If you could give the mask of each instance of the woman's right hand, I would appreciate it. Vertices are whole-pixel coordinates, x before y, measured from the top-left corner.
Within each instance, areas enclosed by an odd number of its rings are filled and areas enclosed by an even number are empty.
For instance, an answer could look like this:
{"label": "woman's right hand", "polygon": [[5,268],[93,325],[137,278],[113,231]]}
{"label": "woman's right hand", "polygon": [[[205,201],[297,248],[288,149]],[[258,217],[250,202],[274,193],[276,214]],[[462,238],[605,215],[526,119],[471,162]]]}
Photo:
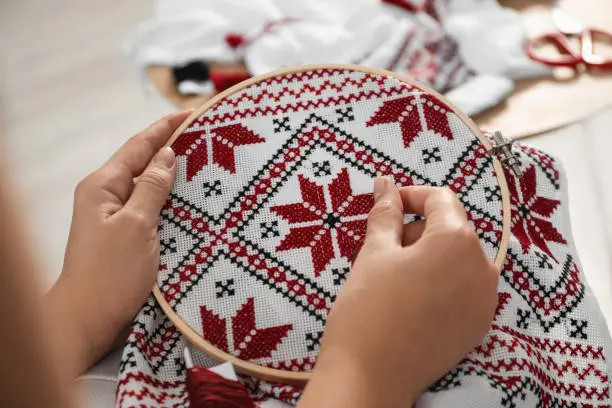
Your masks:
{"label": "woman's right hand", "polygon": [[[298,406],[303,408],[311,406],[392,407],[411,407],[425,390],[448,371],[458,364],[472,348],[479,344],[489,329],[497,304],[498,272],[483,250],[476,234],[467,219],[465,211],[453,192],[447,189],[430,187],[408,187],[398,190],[389,178],[377,178],[374,189],[376,202],[369,215],[366,239],[328,319],[316,368]],[[406,225],[402,224],[404,213],[421,214],[426,219]]]}

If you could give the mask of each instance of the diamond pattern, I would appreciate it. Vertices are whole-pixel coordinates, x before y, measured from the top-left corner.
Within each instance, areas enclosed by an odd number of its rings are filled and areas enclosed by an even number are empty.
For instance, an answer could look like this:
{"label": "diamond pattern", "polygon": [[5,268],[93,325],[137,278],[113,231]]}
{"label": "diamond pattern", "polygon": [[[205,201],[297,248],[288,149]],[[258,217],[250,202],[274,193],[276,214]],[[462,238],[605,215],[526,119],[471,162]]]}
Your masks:
{"label": "diamond pattern", "polygon": [[[229,96],[198,117],[175,142],[179,169],[176,186],[161,216],[162,253],[158,280],[165,302],[207,341],[233,355],[264,366],[293,371],[311,370],[315,363],[327,315],[350,270],[350,261],[363,240],[365,219],[372,204],[372,182],[377,175],[389,175],[400,187],[420,184],[450,186],[462,202],[489,258],[496,259],[502,232],[501,196],[492,164],[484,146],[449,108],[435,97],[389,77],[334,69],[292,74],[288,77],[272,78]],[[458,406],[486,395],[483,406],[523,407],[610,406],[608,376],[603,347],[599,343],[606,328],[585,303],[590,301],[563,223],[559,175],[553,159],[539,152],[518,146],[524,177],[510,180],[513,228],[500,281],[499,306],[490,333],[474,351],[430,389],[426,397],[435,403],[439,392]],[[155,396],[152,406],[185,406],[186,400],[181,352],[185,342],[153,301],[137,315],[125,350],[118,390],[120,405],[141,405]],[[300,390],[245,377],[251,392],[295,404]],[[213,364],[204,353],[194,353],[203,365]],[[476,375],[485,381],[469,380]]]}

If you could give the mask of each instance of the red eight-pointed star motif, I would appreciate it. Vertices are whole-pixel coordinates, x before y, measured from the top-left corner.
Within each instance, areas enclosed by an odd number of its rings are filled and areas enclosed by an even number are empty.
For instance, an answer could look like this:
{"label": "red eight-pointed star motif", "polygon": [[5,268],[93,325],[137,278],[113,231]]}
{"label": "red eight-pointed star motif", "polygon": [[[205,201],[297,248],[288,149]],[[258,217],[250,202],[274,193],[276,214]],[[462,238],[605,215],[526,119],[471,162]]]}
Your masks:
{"label": "red eight-pointed star motif", "polygon": [[200,306],[201,319],[203,330],[203,337],[213,345],[221,350],[230,352],[235,356],[245,360],[271,357],[271,353],[276,350],[278,346],[292,328],[292,324],[288,324],[265,328],[256,328],[255,318],[254,298],[248,298],[246,301],[231,319],[232,329],[232,346],[231,351],[229,345],[226,320],[204,306]]}
{"label": "red eight-pointed star motif", "polygon": [[[385,101],[375,114],[374,114],[365,125],[369,127],[378,124],[382,124],[400,122],[400,127],[405,147],[408,148],[414,139],[424,130],[431,130],[435,133],[449,140],[453,140],[453,135],[450,128],[447,115],[448,111],[444,106],[440,106],[439,102],[432,96],[424,94],[419,94],[406,97]],[[424,115],[422,120],[417,107],[417,102],[420,102]]]}
{"label": "red eight-pointed star motif", "polygon": [[189,181],[205,166],[209,164],[209,148],[208,144],[210,141],[212,153],[211,157],[212,161],[222,168],[232,173],[236,173],[235,162],[235,154],[234,149],[239,146],[265,142],[265,140],[241,124],[233,124],[225,126],[219,127],[210,130],[209,132],[204,129],[200,129],[183,132],[175,142],[171,146],[177,156],[187,155],[187,181]]}
{"label": "red eight-pointed star motif", "polygon": [[324,188],[301,175],[298,176],[303,202],[283,205],[273,206],[271,210],[289,222],[290,230],[276,249],[280,251],[293,249],[310,247],[315,276],[319,276],[332,259],[343,257],[350,260],[360,247],[363,241],[366,229],[367,215],[374,203],[373,194],[367,194],[353,195],[348,172],[345,167],[328,185],[329,200],[326,200]]}
{"label": "red eight-pointed star motif", "polygon": [[520,195],[517,186],[515,177],[509,171],[505,171],[510,193],[511,211],[511,231],[521,244],[524,254],[528,251],[529,247],[533,244],[556,261],[547,244],[548,241],[566,244],[567,242],[548,219],[561,203],[559,201],[537,195],[536,170],[534,164],[524,172],[519,181]]}

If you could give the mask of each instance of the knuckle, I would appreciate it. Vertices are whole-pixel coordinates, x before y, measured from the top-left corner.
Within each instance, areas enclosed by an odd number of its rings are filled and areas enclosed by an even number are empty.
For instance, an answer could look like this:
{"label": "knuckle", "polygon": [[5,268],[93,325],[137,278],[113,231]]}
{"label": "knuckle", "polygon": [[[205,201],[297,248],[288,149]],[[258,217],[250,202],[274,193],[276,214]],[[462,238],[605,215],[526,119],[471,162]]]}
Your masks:
{"label": "knuckle", "polygon": [[172,127],[169,119],[164,117],[164,118],[158,120],[143,132],[142,132],[133,137],[137,138],[139,143],[145,143],[153,147],[149,139],[149,134],[168,134],[172,131]]}
{"label": "knuckle", "polygon": [[121,170],[116,168],[108,168],[105,166],[93,172],[78,182],[74,190],[74,198],[77,200],[84,198],[99,190],[107,188],[121,182]]}
{"label": "knuckle", "polygon": [[381,200],[374,205],[368,214],[368,218],[377,218],[383,216],[387,216],[396,212],[399,212],[398,208],[389,200]]}
{"label": "knuckle", "polygon": [[140,149],[145,149],[152,156],[157,149],[151,139],[152,134],[156,134],[164,129],[166,125],[161,125],[161,121],[158,121],[144,130],[134,135],[127,141],[126,145],[128,144],[136,146]]}
{"label": "knuckle", "polygon": [[147,184],[157,189],[164,190],[169,190],[172,184],[171,176],[167,171],[160,168],[154,167],[145,171],[141,176],[137,182]]}
{"label": "knuckle", "polygon": [[452,191],[449,187],[445,186],[443,187],[435,187],[435,191],[434,194],[443,199],[456,199],[456,195],[454,191]]}
{"label": "knuckle", "polygon": [[170,119],[164,118],[160,121],[158,130],[165,133],[169,133],[171,130],[171,124],[169,120]]}
{"label": "knuckle", "polygon": [[436,201],[444,203],[447,205],[460,205],[462,209],[463,207],[458,198],[456,193],[451,189],[446,186],[444,187],[437,187],[434,196]]}
{"label": "knuckle", "polygon": [[87,177],[78,182],[74,190],[74,194],[75,198],[77,198],[85,194],[85,192],[88,188],[88,179]]}
{"label": "knuckle", "polygon": [[74,195],[76,199],[78,199],[89,194],[94,186],[98,183],[99,176],[97,171],[90,174],[77,183],[74,191]]}
{"label": "knuckle", "polygon": [[448,235],[454,240],[463,245],[468,246],[476,246],[475,245],[481,246],[477,235],[471,225],[466,223],[449,227],[447,230]]}
{"label": "knuckle", "polygon": [[137,227],[147,228],[151,225],[149,218],[144,214],[140,212],[131,210],[126,212],[126,216],[132,225],[136,226]]}
{"label": "knuckle", "polygon": [[[147,132],[141,132],[131,138],[131,142],[135,145],[139,146],[139,148],[143,148],[150,151],[152,155],[155,150],[155,149],[150,139],[149,133]],[[152,131],[155,132],[155,130]]]}
{"label": "knuckle", "polygon": [[168,118],[166,117],[162,117],[153,123],[149,128],[150,129],[154,131],[162,131],[167,130],[170,128],[171,124]]}
{"label": "knuckle", "polygon": [[380,249],[380,243],[378,237],[372,234],[366,234],[364,242],[358,254],[362,257],[364,257],[371,253],[376,252]]}
{"label": "knuckle", "polygon": [[457,237],[467,243],[471,244],[475,244],[480,246],[480,242],[478,237],[475,231],[470,224],[465,224],[459,227],[458,226],[456,233]]}

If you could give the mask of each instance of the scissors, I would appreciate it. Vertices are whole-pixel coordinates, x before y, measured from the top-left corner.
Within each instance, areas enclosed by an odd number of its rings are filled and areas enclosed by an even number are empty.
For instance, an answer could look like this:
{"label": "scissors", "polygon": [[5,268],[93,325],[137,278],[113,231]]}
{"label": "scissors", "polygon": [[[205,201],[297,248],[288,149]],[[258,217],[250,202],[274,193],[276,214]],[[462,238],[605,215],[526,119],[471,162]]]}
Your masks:
{"label": "scissors", "polygon": [[[575,19],[561,8],[558,0],[551,0],[552,17],[558,31],[546,34],[528,41],[526,48],[527,55],[533,60],[552,67],[576,67],[581,64],[591,67],[607,69],[612,69],[612,58],[596,54],[594,50],[594,40],[601,40],[612,44],[612,33],[587,27]],[[553,45],[559,52],[556,56],[550,57],[539,51],[545,44]],[[576,36],[579,41],[579,46],[575,47],[570,40]]]}

